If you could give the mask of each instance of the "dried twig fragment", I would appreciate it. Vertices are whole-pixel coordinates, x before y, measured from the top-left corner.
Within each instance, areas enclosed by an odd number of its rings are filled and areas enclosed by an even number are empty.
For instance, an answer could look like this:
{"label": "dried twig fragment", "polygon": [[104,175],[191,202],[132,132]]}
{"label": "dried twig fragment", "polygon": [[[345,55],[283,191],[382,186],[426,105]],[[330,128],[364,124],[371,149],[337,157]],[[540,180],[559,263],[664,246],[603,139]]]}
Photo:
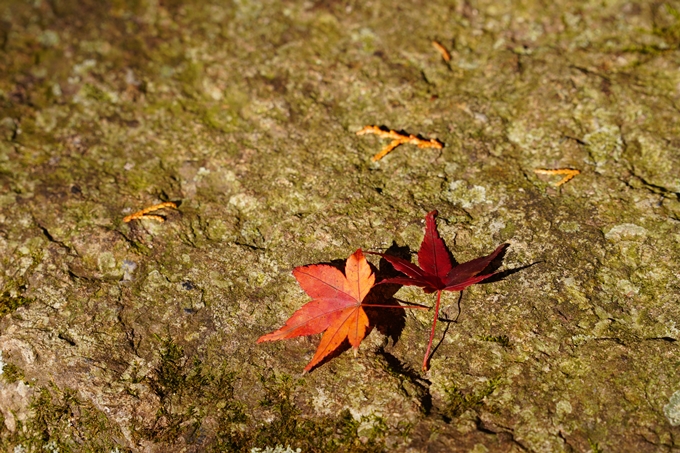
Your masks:
{"label": "dried twig fragment", "polygon": [[177,209],[177,204],[173,202],[165,202],[155,205],[151,206],[136,212],[123,218],[123,221],[126,223],[136,219],[146,218],[155,220],[159,222],[164,222],[165,220],[162,216],[154,215],[146,215],[152,212],[165,208]]}
{"label": "dried twig fragment", "polygon": [[372,157],[372,161],[376,161],[379,160],[398,146],[405,143],[416,145],[420,148],[431,148],[442,149],[444,145],[443,143],[436,139],[425,140],[413,135],[408,135],[392,130],[385,130],[377,126],[366,126],[356,133],[357,135],[374,134],[382,138],[391,138],[393,141],[387,145],[378,153]]}
{"label": "dried twig fragment", "polygon": [[443,58],[445,62],[449,62],[451,59],[450,53],[448,51],[442,44],[437,41],[432,40],[432,44],[435,49],[439,51]]}
{"label": "dried twig fragment", "polygon": [[554,170],[546,169],[534,169],[535,174],[561,175],[565,175],[561,180],[556,183],[553,183],[556,188],[564,184],[580,173],[580,170],[574,169],[565,168],[563,169],[552,169]]}

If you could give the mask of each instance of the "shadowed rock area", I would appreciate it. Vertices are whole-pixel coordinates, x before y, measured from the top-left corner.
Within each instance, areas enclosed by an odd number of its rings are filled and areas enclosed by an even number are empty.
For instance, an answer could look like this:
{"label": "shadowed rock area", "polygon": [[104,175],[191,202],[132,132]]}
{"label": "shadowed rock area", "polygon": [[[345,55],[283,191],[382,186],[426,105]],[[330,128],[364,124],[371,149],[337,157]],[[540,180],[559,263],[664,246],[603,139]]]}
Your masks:
{"label": "shadowed rock area", "polygon": [[[4,0],[0,2],[0,446],[2,452],[383,452],[671,452],[680,449],[679,253],[680,247],[680,2],[588,1],[310,1]],[[425,213],[438,209],[438,229],[459,262],[488,254],[502,241],[510,244],[501,269],[522,269],[494,281],[444,295],[430,372],[419,372],[433,316],[432,311],[409,310],[400,336],[371,331],[355,358],[349,350],[304,376],[300,373],[315,351],[317,336],[256,345],[256,338],[281,326],[291,314],[309,300],[290,273],[295,266],[345,259],[357,249],[416,251],[422,239]],[[354,133],[367,125],[377,125],[444,142],[442,150],[403,144],[375,164],[369,159],[389,141]],[[178,208],[158,211],[166,220],[122,220],[134,211],[165,201],[181,202]],[[400,300],[432,306],[435,298],[413,287],[395,293]],[[534,169],[578,168],[582,173],[558,188],[560,176],[536,175]],[[451,53],[447,63],[431,41],[436,40]]]}

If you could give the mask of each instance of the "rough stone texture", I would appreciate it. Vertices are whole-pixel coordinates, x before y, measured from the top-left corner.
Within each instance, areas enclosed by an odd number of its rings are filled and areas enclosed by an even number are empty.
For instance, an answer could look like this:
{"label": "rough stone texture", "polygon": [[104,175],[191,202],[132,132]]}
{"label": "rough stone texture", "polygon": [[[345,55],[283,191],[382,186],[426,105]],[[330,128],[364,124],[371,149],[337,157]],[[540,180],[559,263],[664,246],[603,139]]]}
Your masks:
{"label": "rough stone texture", "polygon": [[[662,452],[680,449],[677,392],[680,388],[678,269],[680,201],[680,2],[590,1],[329,1],[325,2],[133,0],[1,1],[0,6],[0,352],[1,451],[193,452],[198,451],[320,451],[484,452],[601,451]],[[289,272],[298,265],[344,259],[357,248],[382,251],[394,244],[415,251],[422,237],[424,213],[437,208],[440,232],[460,262],[487,253],[504,240],[510,243],[504,279],[465,290],[459,307],[456,294],[445,294],[442,317],[458,321],[440,324],[431,372],[418,372],[433,313],[408,312],[398,342],[374,330],[355,357],[345,352],[306,376],[299,374],[315,350],[316,337],[259,345],[254,340],[281,325],[307,299]],[[369,123],[440,139],[446,146],[442,151],[403,145],[375,164],[369,159],[386,141],[353,133]],[[182,200],[163,224],[148,220],[122,223],[125,214],[164,200]],[[535,168],[577,167],[583,173],[557,190]],[[407,287],[396,295],[403,300],[432,305],[433,297]],[[431,44],[435,38],[452,52],[448,65]]]}

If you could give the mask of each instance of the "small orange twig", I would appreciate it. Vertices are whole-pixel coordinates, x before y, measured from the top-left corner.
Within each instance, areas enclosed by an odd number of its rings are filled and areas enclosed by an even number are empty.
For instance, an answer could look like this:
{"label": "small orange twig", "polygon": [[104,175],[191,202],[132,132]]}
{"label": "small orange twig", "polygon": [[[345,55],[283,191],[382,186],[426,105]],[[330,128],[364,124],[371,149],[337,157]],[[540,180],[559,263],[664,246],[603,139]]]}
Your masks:
{"label": "small orange twig", "polygon": [[546,169],[534,169],[535,174],[565,175],[563,179],[562,179],[556,183],[553,183],[555,187],[559,187],[569,181],[577,175],[580,174],[580,170],[564,168],[565,169],[552,169],[554,170]]}
{"label": "small orange twig", "polygon": [[379,160],[398,146],[405,143],[416,145],[420,148],[430,148],[443,149],[443,143],[436,139],[425,140],[421,139],[414,135],[406,135],[393,130],[388,131],[376,126],[366,126],[356,133],[357,135],[374,134],[382,138],[391,138],[393,141],[387,145],[378,153],[372,157],[372,161],[376,161]]}
{"label": "small orange twig", "polygon": [[159,222],[164,222],[165,220],[162,216],[154,215],[146,215],[149,213],[165,208],[170,208],[177,209],[177,204],[173,202],[165,202],[163,203],[157,204],[146,208],[136,212],[123,218],[123,221],[126,223],[136,219],[146,218],[155,220]]}
{"label": "small orange twig", "polygon": [[445,62],[449,62],[451,59],[450,53],[448,51],[442,44],[435,40],[431,41],[435,49],[439,51],[443,58]]}

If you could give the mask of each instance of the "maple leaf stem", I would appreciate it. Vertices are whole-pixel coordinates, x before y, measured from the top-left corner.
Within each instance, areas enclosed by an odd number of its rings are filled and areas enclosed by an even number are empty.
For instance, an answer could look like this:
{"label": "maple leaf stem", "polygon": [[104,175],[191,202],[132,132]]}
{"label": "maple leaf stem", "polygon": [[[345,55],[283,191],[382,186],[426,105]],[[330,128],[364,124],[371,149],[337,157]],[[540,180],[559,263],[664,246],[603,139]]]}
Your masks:
{"label": "maple leaf stem", "polygon": [[394,305],[389,305],[367,304],[363,304],[360,306],[365,307],[379,307],[383,308],[404,309],[413,309],[430,310],[431,307],[422,306],[418,305],[408,305],[404,306]]}
{"label": "maple leaf stem", "polygon": [[429,367],[430,350],[433,342],[438,315],[440,304],[442,289],[437,292],[437,298],[436,303],[434,309],[434,318],[433,322],[430,336],[426,352],[424,358],[422,367],[423,371],[427,371]]}

